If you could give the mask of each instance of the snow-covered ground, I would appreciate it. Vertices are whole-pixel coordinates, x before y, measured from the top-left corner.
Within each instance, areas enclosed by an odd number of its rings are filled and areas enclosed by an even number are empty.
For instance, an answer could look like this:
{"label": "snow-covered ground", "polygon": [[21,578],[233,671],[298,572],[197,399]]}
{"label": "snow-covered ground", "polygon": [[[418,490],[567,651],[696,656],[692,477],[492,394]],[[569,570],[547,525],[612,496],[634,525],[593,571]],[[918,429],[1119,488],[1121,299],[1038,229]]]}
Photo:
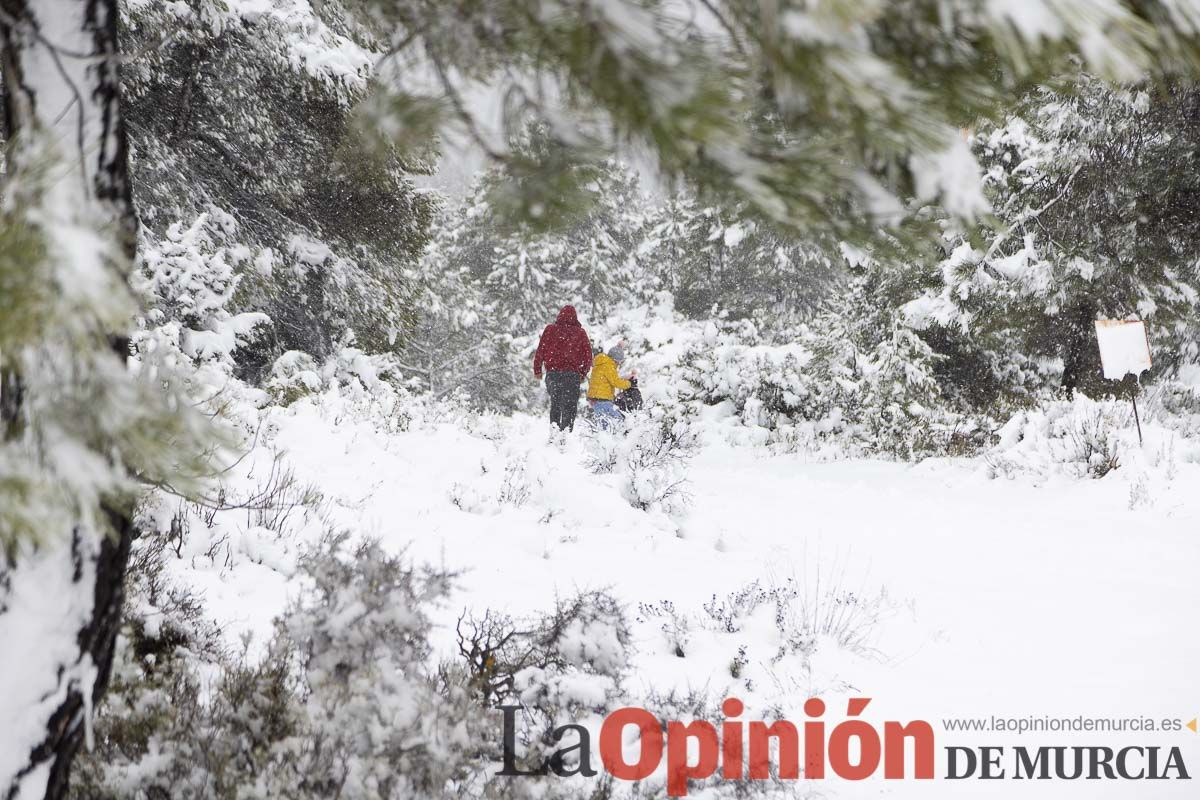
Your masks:
{"label": "snow-covered ground", "polygon": [[[1192,733],[1050,734],[949,733],[941,729],[945,717],[1136,717],[1193,719],[1198,713],[1197,577],[1200,572],[1200,464],[1175,462],[1154,471],[1120,468],[1102,478],[994,479],[981,459],[933,460],[912,464],[856,460],[823,463],[727,444],[716,421],[705,425],[702,447],[686,468],[691,501],[682,515],[639,510],[623,498],[618,474],[595,474],[586,467],[589,434],[578,431],[561,447],[550,442],[542,419],[481,417],[387,427],[333,394],[272,411],[255,453],[239,467],[246,486],[265,485],[274,452],[294,473],[297,486],[320,486],[320,513],[284,523],[294,534],[275,536],[250,511],[223,512],[210,532],[194,530],[176,569],[180,577],[200,590],[231,640],[249,631],[261,642],[295,586],[290,576],[297,550],[323,526],[352,529],[423,561],[461,571],[453,601],[439,612],[441,646],[453,653],[453,623],[464,608],[495,608],[519,615],[539,611],[579,589],[609,588],[630,606],[638,655],[628,688],[635,698],[652,688],[706,688],[716,701],[733,694],[747,701],[747,719],[775,703],[800,722],[802,701],[817,694],[827,699],[831,724],[842,718],[846,696],[872,697],[869,720],[929,720],[937,731],[941,777],[944,745],[1179,745],[1190,763],[1200,767],[1200,735]],[[790,578],[798,589],[797,612],[818,621],[841,602],[854,645],[839,647],[834,635],[819,636],[808,658],[773,659],[778,644],[772,609],[758,609],[737,633],[718,630],[702,607],[757,580],[764,586],[785,585]],[[1013,781],[868,781],[860,785],[834,779],[817,788],[828,796],[1012,796]],[[1048,781],[1018,783],[1023,797],[1193,797],[1190,782]],[[662,630],[664,618],[642,608],[668,601],[692,624],[682,659]],[[744,646],[737,679],[730,669]],[[214,539],[229,537],[212,557]]]}

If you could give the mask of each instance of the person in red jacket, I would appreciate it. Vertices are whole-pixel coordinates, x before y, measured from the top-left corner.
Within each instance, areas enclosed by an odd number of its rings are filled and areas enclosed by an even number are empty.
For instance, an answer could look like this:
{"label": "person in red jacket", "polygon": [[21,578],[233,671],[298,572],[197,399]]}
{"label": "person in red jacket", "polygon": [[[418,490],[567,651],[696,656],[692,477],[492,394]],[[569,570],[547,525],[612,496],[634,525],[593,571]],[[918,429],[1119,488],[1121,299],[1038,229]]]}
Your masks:
{"label": "person in red jacket", "polygon": [[533,371],[536,379],[541,379],[544,370],[547,390],[550,397],[550,420],[561,430],[573,429],[578,403],[580,387],[592,365],[592,350],[590,340],[579,322],[574,306],[566,305],[559,311],[556,321],[545,328],[541,336],[533,361]]}

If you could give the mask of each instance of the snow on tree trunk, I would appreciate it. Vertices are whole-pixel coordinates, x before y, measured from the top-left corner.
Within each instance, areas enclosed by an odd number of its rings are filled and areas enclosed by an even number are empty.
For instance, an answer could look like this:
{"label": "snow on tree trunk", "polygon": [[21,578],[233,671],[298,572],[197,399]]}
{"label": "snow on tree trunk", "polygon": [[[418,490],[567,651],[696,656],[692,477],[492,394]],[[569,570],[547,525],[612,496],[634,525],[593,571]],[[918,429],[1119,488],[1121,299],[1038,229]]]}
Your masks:
{"label": "snow on tree trunk", "polygon": [[[132,532],[132,501],[127,493],[97,492],[94,497],[71,496],[75,483],[63,482],[63,506],[91,505],[94,515],[62,530],[45,530],[32,537],[2,530],[5,551],[0,557],[0,687],[0,798],[64,797],[71,761],[89,729],[91,708],[100,699],[107,683],[122,604],[122,590]],[[8,171],[34,174],[57,159],[70,166],[46,181],[36,210],[51,255],[66,275],[61,291],[76,302],[94,295],[99,307],[121,305],[108,297],[116,271],[132,253],[134,220],[127,178],[125,133],[120,119],[116,0],[0,0],[0,53],[5,85],[5,129],[13,138]],[[29,412],[23,406],[23,386],[31,375],[11,358],[4,372],[0,443],[18,440]],[[82,472],[96,464],[83,457],[90,442],[58,442],[51,445],[77,446],[75,462]],[[114,335],[114,368],[120,371],[129,342]],[[77,483],[105,484],[90,474]]]}

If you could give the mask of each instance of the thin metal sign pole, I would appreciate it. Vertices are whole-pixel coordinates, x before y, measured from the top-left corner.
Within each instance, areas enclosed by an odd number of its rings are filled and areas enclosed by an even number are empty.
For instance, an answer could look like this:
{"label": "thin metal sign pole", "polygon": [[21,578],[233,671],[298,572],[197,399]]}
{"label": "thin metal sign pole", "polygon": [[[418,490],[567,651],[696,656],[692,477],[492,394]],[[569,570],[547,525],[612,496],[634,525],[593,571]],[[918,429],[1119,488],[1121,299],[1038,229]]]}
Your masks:
{"label": "thin metal sign pole", "polygon": [[1139,436],[1139,445],[1143,444],[1142,430],[1140,424],[1140,420],[1136,400],[1136,391],[1132,397],[1133,410]]}

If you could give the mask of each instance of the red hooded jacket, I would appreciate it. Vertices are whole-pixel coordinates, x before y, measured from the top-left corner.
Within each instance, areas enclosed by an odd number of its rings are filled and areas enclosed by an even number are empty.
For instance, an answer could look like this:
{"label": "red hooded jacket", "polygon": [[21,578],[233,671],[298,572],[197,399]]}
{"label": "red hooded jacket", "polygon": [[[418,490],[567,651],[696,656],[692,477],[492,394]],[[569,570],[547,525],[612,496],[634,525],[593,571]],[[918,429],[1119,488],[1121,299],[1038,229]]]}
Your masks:
{"label": "red hooded jacket", "polygon": [[574,307],[566,304],[559,312],[556,321],[545,328],[534,356],[533,369],[535,378],[541,378],[544,372],[577,372],[581,377],[586,376],[592,364],[592,351],[589,338],[579,322]]}

